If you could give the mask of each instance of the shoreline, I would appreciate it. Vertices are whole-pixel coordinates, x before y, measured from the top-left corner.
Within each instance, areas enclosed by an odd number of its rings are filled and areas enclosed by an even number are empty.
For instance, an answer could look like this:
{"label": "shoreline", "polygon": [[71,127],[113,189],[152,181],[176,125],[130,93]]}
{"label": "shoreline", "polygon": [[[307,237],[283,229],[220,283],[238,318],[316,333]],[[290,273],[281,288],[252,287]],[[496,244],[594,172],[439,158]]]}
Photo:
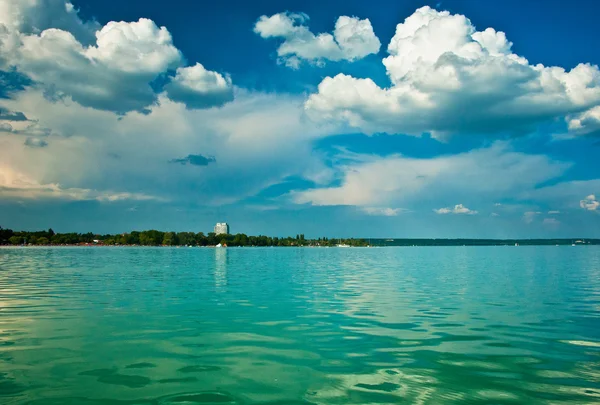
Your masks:
{"label": "shoreline", "polygon": [[74,244],[52,245],[0,245],[0,249],[5,248],[9,249],[24,248],[160,248],[183,249],[236,249],[259,248],[337,248],[341,249],[350,248],[399,248],[422,247],[504,247],[539,247],[543,246],[552,247],[556,247],[563,246],[567,247],[586,246],[600,246],[600,243],[561,243],[557,244],[551,243],[526,243],[517,245],[505,243],[489,244],[480,244],[474,243],[472,244],[421,244],[377,245],[355,246],[322,246],[306,245],[284,246],[230,246],[226,247],[212,246],[152,245],[117,245],[95,244]]}

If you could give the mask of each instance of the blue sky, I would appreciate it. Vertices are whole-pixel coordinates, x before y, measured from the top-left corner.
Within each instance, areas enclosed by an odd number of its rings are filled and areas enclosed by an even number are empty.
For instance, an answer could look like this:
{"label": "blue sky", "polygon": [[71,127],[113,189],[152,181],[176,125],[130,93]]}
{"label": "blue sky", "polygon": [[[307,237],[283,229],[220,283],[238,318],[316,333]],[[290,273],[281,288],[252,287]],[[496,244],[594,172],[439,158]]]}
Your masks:
{"label": "blue sky", "polygon": [[278,235],[381,237],[600,237],[600,55],[596,52],[600,29],[594,20],[600,6],[588,1],[505,2],[457,1],[426,2],[342,1],[269,1],[220,3],[128,1],[0,0],[0,226],[26,230],[51,227],[60,231],[120,232],[135,229],[209,231],[215,222],[228,221],[233,232]]}

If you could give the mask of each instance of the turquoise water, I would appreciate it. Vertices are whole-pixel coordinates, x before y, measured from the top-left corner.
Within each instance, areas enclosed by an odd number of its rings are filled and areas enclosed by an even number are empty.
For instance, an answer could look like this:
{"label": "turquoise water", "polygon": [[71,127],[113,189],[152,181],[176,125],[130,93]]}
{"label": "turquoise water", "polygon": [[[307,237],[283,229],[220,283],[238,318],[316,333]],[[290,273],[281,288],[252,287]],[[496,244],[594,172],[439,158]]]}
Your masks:
{"label": "turquoise water", "polygon": [[0,403],[5,404],[431,404],[461,403],[584,404],[600,403],[600,249],[596,247],[416,247],[408,248],[242,248],[238,249],[166,248],[0,248]]}

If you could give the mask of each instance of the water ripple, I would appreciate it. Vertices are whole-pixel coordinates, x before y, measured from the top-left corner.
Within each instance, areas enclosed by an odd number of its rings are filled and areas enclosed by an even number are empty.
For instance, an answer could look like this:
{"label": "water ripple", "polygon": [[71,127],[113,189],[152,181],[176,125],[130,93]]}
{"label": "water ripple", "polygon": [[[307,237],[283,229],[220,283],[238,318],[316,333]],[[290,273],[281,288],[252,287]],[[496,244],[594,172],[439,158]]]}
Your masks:
{"label": "water ripple", "polygon": [[600,251],[594,248],[526,247],[515,250],[475,247],[448,248],[328,249],[13,248],[0,248],[0,404],[252,404],[273,405],[348,404],[557,403],[590,404],[600,402]]}

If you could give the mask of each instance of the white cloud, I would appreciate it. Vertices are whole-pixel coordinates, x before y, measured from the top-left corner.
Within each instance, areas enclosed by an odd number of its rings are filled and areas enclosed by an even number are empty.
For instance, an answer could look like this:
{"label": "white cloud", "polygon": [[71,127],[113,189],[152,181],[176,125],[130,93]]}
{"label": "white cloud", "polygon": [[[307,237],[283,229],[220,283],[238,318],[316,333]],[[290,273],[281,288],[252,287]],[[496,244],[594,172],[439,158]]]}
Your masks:
{"label": "white cloud", "polygon": [[26,120],[24,121],[11,122],[12,128],[12,132],[15,134],[37,137],[46,137],[52,134],[52,130],[49,128],[41,126],[38,122]]}
{"label": "white cloud", "polygon": [[[125,200],[158,200],[167,195],[197,205],[217,205],[243,200],[294,175],[314,181],[315,188],[290,194],[294,202],[318,205],[353,205],[366,214],[392,216],[404,212],[401,206],[429,212],[442,201],[460,201],[469,207],[491,206],[495,201],[528,200],[564,201],[567,207],[578,206],[581,197],[599,188],[600,180],[562,183],[547,187],[537,187],[564,174],[571,165],[545,156],[515,152],[506,141],[461,154],[418,159],[397,155],[384,157],[350,154],[331,168],[313,149],[317,137],[340,132],[337,118],[331,122],[305,120],[305,100],[300,96],[255,93],[236,88],[234,101],[231,79],[224,73],[210,72],[201,63],[187,68],[167,29],[144,19],[134,23],[114,22],[102,27],[94,23],[84,26],[97,36],[86,43],[79,34],[70,34],[66,26],[39,25],[26,31],[21,25],[8,25],[0,29],[0,46],[18,69],[38,82],[0,103],[4,133],[0,131],[0,161],[2,165],[1,198],[116,201]],[[595,67],[581,66],[570,73],[530,66],[515,56],[511,72],[526,78],[519,86],[502,76],[510,47],[503,34],[490,31],[471,34],[486,59],[472,59],[464,48],[455,51],[468,61],[457,68],[460,87],[452,88],[452,81],[435,70],[457,60],[421,45],[415,52],[434,52],[404,61],[386,58],[389,75],[399,82],[384,91],[368,80],[358,81],[357,87],[338,88],[340,100],[348,103],[343,116],[378,127],[389,106],[395,115],[388,121],[392,127],[412,124],[417,132],[435,122],[461,126],[460,117],[489,123],[490,113],[498,119],[489,125],[505,125],[502,114],[512,117],[523,112],[523,123],[532,119],[525,107],[531,105],[552,110],[568,104],[584,110],[595,96]],[[326,43],[311,54],[309,48],[282,54],[286,62],[358,59],[375,48],[360,26],[373,33],[369,21],[340,17],[333,34],[310,35]],[[262,36],[282,36],[290,46],[285,33],[308,30],[299,16],[263,27]],[[178,70],[163,94],[155,94],[147,83],[171,68]],[[203,166],[167,164],[171,160],[191,156],[215,156],[216,162]],[[494,66],[501,83],[490,88],[480,70]],[[493,107],[479,100],[504,87],[500,103]],[[456,112],[469,105],[456,98],[465,93],[473,108],[449,117],[441,113]],[[368,100],[369,115],[359,103],[369,91],[378,96]],[[459,204],[446,210],[464,214],[475,212]],[[401,36],[396,35],[396,46],[410,53]],[[27,0],[33,4],[59,4],[53,0]],[[549,88],[557,90],[551,95],[556,103],[546,103]],[[509,217],[507,205],[494,209]],[[517,97],[510,91],[532,90]],[[558,203],[544,207],[564,208]],[[538,208],[520,208],[518,216],[524,211]],[[327,43],[335,45],[329,54]],[[113,112],[129,112],[121,117]],[[540,116],[555,116],[541,111]],[[203,108],[218,105],[223,108]]]}
{"label": "white cloud", "polygon": [[80,19],[78,12],[70,1],[60,0],[2,0],[0,3],[0,25],[4,25],[12,31],[17,31],[24,34],[37,34],[49,28],[57,28],[71,32],[78,40],[87,45],[94,41],[94,34],[100,27],[98,23],[93,20],[85,22]]}
{"label": "white cloud", "polygon": [[0,123],[0,131],[3,132],[12,132],[13,130],[13,128],[11,124],[7,123]]}
{"label": "white cloud", "polygon": [[26,139],[24,144],[27,146],[32,147],[44,147],[48,146],[48,142],[45,139],[39,138],[30,137]]}
{"label": "white cloud", "polygon": [[542,212],[536,211],[528,211],[523,214],[523,221],[529,224],[533,222],[534,222],[535,218],[540,215],[542,214]]}
{"label": "white cloud", "polygon": [[471,210],[463,205],[464,204],[458,204],[453,207],[447,207],[443,208],[435,209],[433,211],[438,214],[459,214],[474,215],[478,213],[478,211]]}
{"label": "white cloud", "polygon": [[[79,21],[80,26],[93,31],[95,39],[88,43],[81,40],[81,36],[69,30],[74,24],[59,24],[61,20],[45,19],[46,23],[21,32],[25,22],[7,25],[0,20],[0,52],[4,65],[15,66],[18,72],[27,76],[46,91],[47,96],[55,100],[67,97],[84,106],[102,110],[124,113],[134,110],[140,111],[157,101],[157,96],[150,83],[171,69],[181,68],[170,86],[171,93],[180,101],[189,101],[192,108],[219,105],[231,100],[231,80],[220,74],[205,70],[201,64],[181,69],[184,59],[180,51],[174,46],[171,35],[166,27],[158,27],[152,20],[141,18],[137,22],[111,21],[101,28],[96,24],[83,24],[70,4],[56,0],[11,1],[9,7],[11,15],[16,15],[24,21],[25,16],[32,14],[30,4],[34,5],[35,14],[51,13],[60,4],[73,21]],[[46,3],[51,3],[51,8],[41,7]]]}
{"label": "white cloud", "polygon": [[333,35],[328,33],[313,34],[305,24],[310,18],[305,14],[287,12],[275,14],[269,17],[265,15],[261,16],[255,24],[254,31],[263,38],[284,38],[277,50],[277,54],[280,62],[292,68],[298,68],[302,60],[318,65],[327,60],[336,61],[345,60],[352,61],[363,58],[370,54],[378,52],[381,45],[379,40],[375,35],[369,19],[361,19],[354,17],[340,16],[336,22]]}
{"label": "white cloud", "polygon": [[596,211],[600,206],[600,202],[596,200],[596,195],[592,194],[587,196],[587,197],[580,201],[580,207],[586,210],[591,211]]}
{"label": "white cloud", "polygon": [[334,32],[334,37],[340,48],[343,54],[343,59],[350,60],[360,59],[370,54],[374,54],[378,52],[381,45],[379,40],[375,35],[369,19],[361,19],[354,17],[340,16],[336,22]]}
{"label": "white cloud", "polygon": [[546,218],[541,222],[545,225],[552,226],[556,226],[560,225],[560,221],[559,221],[555,218]]}
{"label": "white cloud", "polygon": [[230,77],[216,72],[206,70],[202,64],[198,63],[192,67],[178,68],[175,76],[170,83],[166,85],[165,90],[168,96],[174,101],[181,102],[191,108],[204,108],[214,106],[220,106],[228,102],[233,100],[233,89]]}
{"label": "white cloud", "polygon": [[141,193],[124,192],[102,191],[80,188],[64,188],[56,183],[42,184],[22,173],[17,172],[7,166],[2,166],[0,169],[0,197],[4,199],[29,199],[36,200],[53,199],[79,201],[90,200],[94,200],[104,202],[112,202],[125,200],[146,201],[150,200],[159,201],[164,201],[166,199]]}
{"label": "white cloud", "polygon": [[362,209],[366,214],[374,216],[396,216],[406,211],[405,209],[401,208],[378,207],[365,207]]}
{"label": "white cloud", "polygon": [[550,210],[552,211],[548,211],[548,215],[556,215],[560,214],[560,211],[556,210]]}
{"label": "white cloud", "polygon": [[497,217],[500,216],[498,213],[492,212],[490,215],[493,217]]}
{"label": "white cloud", "polygon": [[[33,148],[23,145],[24,137],[0,133],[0,161],[15,171],[23,174],[40,184],[60,184],[61,189],[130,190],[148,195],[168,195],[184,201],[207,205],[230,203],[246,198],[293,175],[328,180],[323,173],[329,171],[318,154],[313,153],[312,142],[324,133],[332,133],[332,128],[317,125],[303,118],[303,98],[299,96],[253,93],[240,90],[235,100],[218,109],[191,110],[163,96],[145,113],[131,112],[121,118],[111,112],[85,108],[67,99],[52,102],[44,98],[41,90],[29,89],[15,95],[13,99],[0,100],[1,108],[13,111],[21,111],[41,128],[52,128],[52,133],[45,148]],[[214,156],[217,162],[206,166],[174,165],[167,162],[190,155]]]}
{"label": "white cloud", "polygon": [[319,84],[317,93],[310,96],[306,103],[307,112],[313,119],[342,122],[367,133],[382,132],[418,135],[430,131],[435,137],[458,133],[520,133],[533,130],[542,121],[577,113],[600,104],[600,72],[597,66],[581,64],[567,72],[562,68],[531,64],[524,58],[512,53],[511,46],[504,33],[490,28],[479,32],[466,17],[422,7],[397,26],[395,34],[388,46],[389,55],[383,61],[392,85],[383,89],[369,78],[361,79],[342,74],[326,78]]}
{"label": "white cloud", "polygon": [[112,70],[128,73],[148,73],[153,75],[177,66],[181,61],[181,55],[178,49],[173,45],[171,35],[166,27],[158,27],[152,20],[141,18],[136,22],[118,22],[112,21],[106,24],[100,31],[96,32],[97,45],[85,49],[85,55],[88,59],[105,65]]}
{"label": "white cloud", "polygon": [[141,19],[137,22],[110,22],[97,33],[97,46],[84,47],[70,32],[51,28],[38,35],[21,35],[19,45],[12,54],[11,60],[21,73],[25,74],[52,93],[55,98],[67,96],[83,106],[124,113],[133,110],[141,110],[154,102],[156,96],[149,83],[167,69],[177,67],[181,62],[181,55],[171,42],[171,36],[165,27],[158,28],[151,20]]}
{"label": "white cloud", "polygon": [[[564,209],[577,209],[582,208],[582,201],[584,206],[589,201],[594,202],[595,198],[588,199],[596,195],[589,195],[591,190],[600,190],[600,179],[593,179],[591,180],[574,180],[564,181],[548,186],[526,190],[518,196],[519,199],[526,200],[532,200],[545,203],[550,204],[554,207]],[[582,200],[582,195],[587,195],[589,196]]]}
{"label": "white cloud", "polygon": [[479,149],[460,154],[423,159],[409,158],[397,155],[385,157],[361,156],[357,161],[338,166],[342,180],[340,185],[311,189],[290,194],[293,201],[300,204],[309,203],[313,205],[352,205],[364,207],[391,206],[402,206],[410,208],[406,204],[417,204],[422,207],[424,202],[438,201],[452,195],[460,195],[465,202],[490,203],[508,195],[516,195],[530,190],[537,185],[561,175],[570,167],[569,163],[554,161],[544,155],[531,155],[512,151],[506,142],[497,142],[490,147]]}
{"label": "white cloud", "polygon": [[569,116],[567,120],[569,133],[571,135],[585,135],[596,132],[600,131],[600,106],[597,106],[581,113]]}

